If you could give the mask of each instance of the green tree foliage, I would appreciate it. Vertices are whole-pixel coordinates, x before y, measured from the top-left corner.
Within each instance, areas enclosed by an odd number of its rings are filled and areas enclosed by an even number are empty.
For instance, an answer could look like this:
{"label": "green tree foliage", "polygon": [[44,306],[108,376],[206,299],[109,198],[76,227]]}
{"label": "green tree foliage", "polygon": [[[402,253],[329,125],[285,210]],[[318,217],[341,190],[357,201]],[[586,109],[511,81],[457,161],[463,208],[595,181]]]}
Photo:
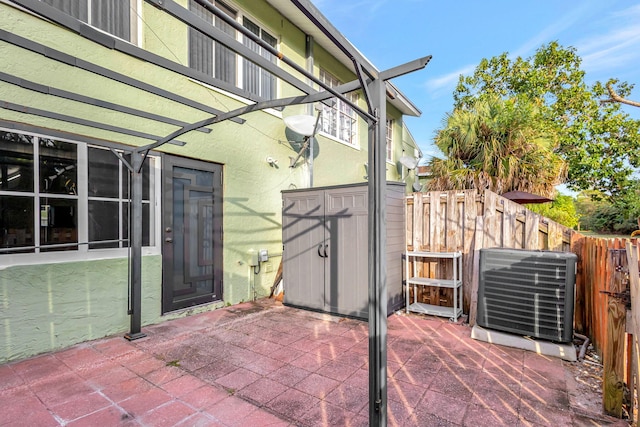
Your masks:
{"label": "green tree foliage", "polygon": [[[591,86],[585,84],[585,73],[580,69],[581,61],[574,48],[565,48],[554,42],[543,46],[531,57],[510,59],[506,53],[490,59],[483,59],[471,76],[461,76],[454,94],[455,109],[470,109],[479,100],[485,100],[496,96],[505,99],[525,97],[538,106],[548,126],[554,129],[558,137],[557,151],[568,164],[568,187],[574,190],[596,190],[606,197],[613,199],[626,192],[629,187],[632,174],[640,165],[640,121],[632,119],[622,111],[619,102],[607,102],[609,93],[605,85],[598,82]],[[631,92],[633,85],[611,79],[607,84],[615,87],[615,92],[621,97],[627,97]]]}
{"label": "green tree foliage", "polygon": [[547,125],[539,107],[525,98],[513,98],[505,101],[497,97],[489,97],[475,102],[470,106],[458,108],[448,115],[443,128],[436,134],[435,143],[446,156],[445,158],[433,158],[430,163],[431,178],[427,183],[427,189],[434,190],[467,189],[472,188],[489,189],[500,194],[511,190],[526,191],[546,196],[552,196],[555,192],[555,186],[563,181],[566,173],[566,164],[553,150],[558,146],[555,130]]}
{"label": "green tree foliage", "polygon": [[580,221],[580,216],[577,212],[574,200],[571,196],[563,195],[558,195],[552,203],[534,204],[525,205],[528,209],[561,224],[571,228],[577,227]]}
{"label": "green tree foliage", "polygon": [[594,191],[589,191],[581,192],[576,200],[576,207],[577,211],[580,216],[580,229],[604,233],[629,234],[639,228],[638,225],[638,219],[640,216],[640,181],[633,180],[627,192],[614,199],[606,198]]}

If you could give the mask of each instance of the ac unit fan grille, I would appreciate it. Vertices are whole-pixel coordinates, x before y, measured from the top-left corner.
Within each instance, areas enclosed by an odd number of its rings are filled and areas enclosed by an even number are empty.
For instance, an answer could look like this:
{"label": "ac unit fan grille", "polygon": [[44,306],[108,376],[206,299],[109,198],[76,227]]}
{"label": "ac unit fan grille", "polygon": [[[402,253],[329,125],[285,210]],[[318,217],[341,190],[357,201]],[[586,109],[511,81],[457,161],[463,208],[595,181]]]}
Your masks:
{"label": "ac unit fan grille", "polygon": [[478,299],[478,325],[485,327],[560,342],[571,342],[573,331],[573,297],[575,277],[575,255],[568,253],[495,249],[482,249],[480,259],[480,279]]}

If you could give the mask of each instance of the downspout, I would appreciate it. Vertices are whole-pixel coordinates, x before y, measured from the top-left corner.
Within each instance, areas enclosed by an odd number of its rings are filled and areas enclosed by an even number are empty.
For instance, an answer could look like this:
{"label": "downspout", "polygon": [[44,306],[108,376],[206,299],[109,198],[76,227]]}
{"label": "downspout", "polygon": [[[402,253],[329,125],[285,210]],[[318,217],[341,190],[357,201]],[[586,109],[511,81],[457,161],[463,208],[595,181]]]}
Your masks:
{"label": "downspout", "polygon": [[[314,66],[314,40],[312,36],[306,34],[305,56],[306,54],[306,71],[313,76]],[[315,132],[314,135],[310,137],[309,156],[308,165],[309,163],[309,188],[313,188],[313,178],[314,154]],[[314,104],[307,104],[307,110],[308,114],[314,116]],[[313,87],[313,81],[307,77],[307,83]]]}

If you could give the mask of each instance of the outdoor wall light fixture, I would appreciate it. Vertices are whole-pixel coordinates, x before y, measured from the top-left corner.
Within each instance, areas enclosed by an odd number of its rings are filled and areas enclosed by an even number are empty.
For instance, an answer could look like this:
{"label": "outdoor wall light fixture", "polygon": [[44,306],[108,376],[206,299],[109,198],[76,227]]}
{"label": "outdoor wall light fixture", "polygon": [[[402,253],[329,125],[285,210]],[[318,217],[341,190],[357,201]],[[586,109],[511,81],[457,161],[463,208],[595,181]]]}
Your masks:
{"label": "outdoor wall light fixture", "polygon": [[272,167],[279,168],[278,164],[278,160],[270,156],[267,156],[266,158],[266,162]]}

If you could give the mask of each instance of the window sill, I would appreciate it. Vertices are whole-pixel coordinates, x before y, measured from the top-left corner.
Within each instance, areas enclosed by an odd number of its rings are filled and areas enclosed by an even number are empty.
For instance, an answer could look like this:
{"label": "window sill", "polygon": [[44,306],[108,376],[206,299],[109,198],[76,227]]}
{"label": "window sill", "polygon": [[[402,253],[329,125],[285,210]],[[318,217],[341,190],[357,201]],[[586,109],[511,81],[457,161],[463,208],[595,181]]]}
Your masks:
{"label": "window sill", "polygon": [[321,131],[320,132],[319,130],[318,135],[322,136],[332,141],[336,142],[353,149],[360,151],[361,149],[359,145],[356,145],[348,143],[334,136]]}
{"label": "window sill", "polygon": [[[102,260],[127,258],[128,254],[128,248],[118,248],[114,249],[96,249],[88,251],[68,251],[21,254],[10,254],[0,255],[0,270],[16,266],[65,263]],[[148,256],[161,255],[161,251],[159,247],[144,247],[142,250],[142,256]]]}
{"label": "window sill", "polygon": [[[195,84],[202,86],[210,90],[232,99],[233,99],[246,105],[250,105],[254,103],[254,102],[245,98],[208,84],[195,79],[189,78],[188,80]],[[266,109],[260,110],[275,117],[282,119],[282,112],[272,108],[268,108]]]}

